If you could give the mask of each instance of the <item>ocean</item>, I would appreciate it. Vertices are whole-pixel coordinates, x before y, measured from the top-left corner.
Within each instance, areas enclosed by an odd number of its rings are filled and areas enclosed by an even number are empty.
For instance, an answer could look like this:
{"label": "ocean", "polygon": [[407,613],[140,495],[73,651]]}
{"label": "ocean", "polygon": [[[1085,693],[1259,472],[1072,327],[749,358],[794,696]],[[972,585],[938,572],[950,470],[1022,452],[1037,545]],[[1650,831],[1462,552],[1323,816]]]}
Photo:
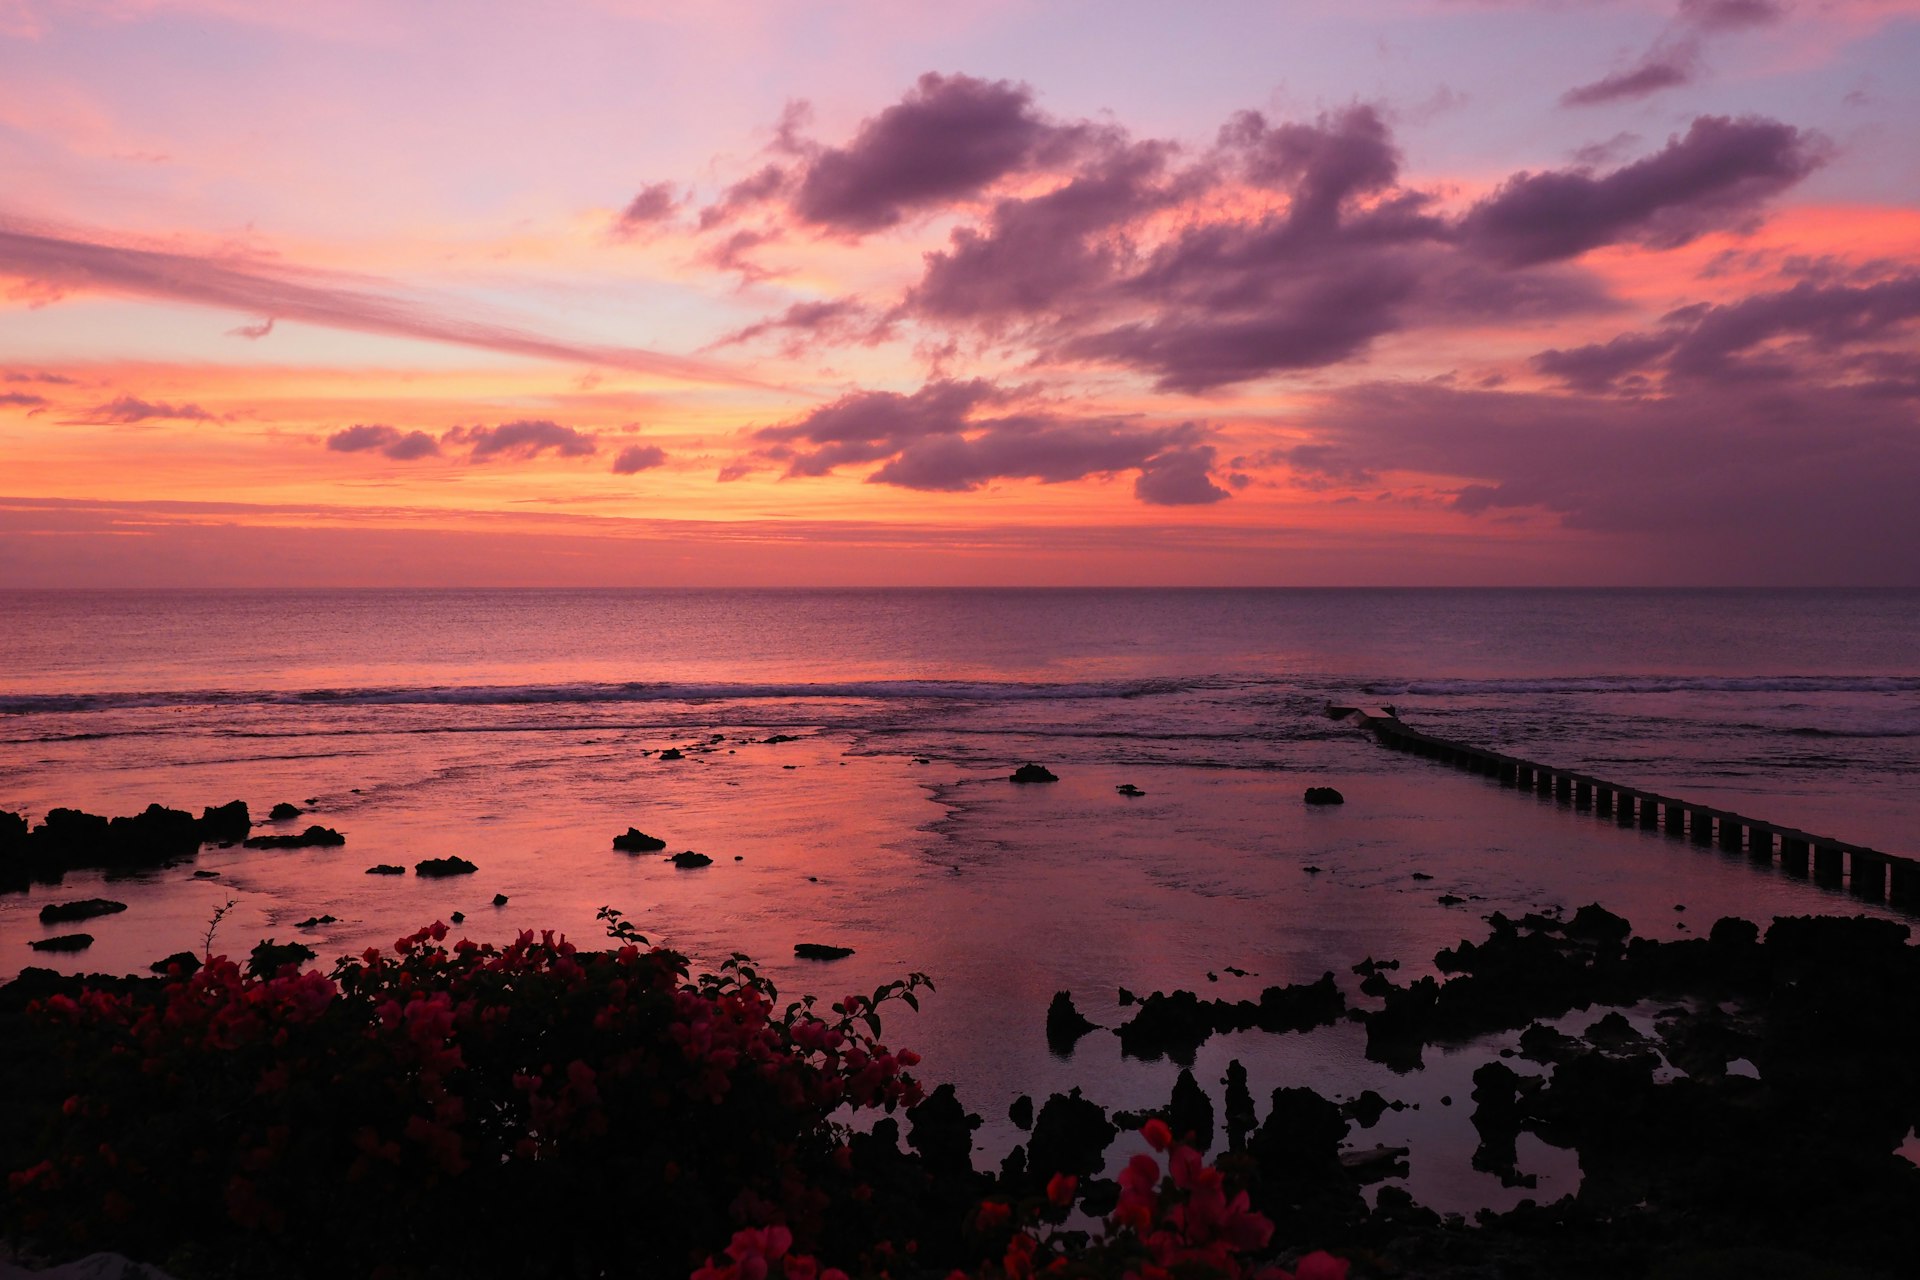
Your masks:
{"label": "ocean", "polygon": [[[0,895],[0,978],[34,962],[72,971],[129,971],[201,941],[221,906],[214,950],[244,951],[261,937],[305,941],[327,962],[462,910],[475,938],[550,927],[591,942],[598,906],[618,906],[650,937],[708,963],[745,950],[790,993],[837,995],[920,970],[938,985],[920,1013],[890,1016],[886,1031],[983,1116],[983,1161],[1019,1140],[1004,1115],[1012,1098],[1077,1085],[1108,1107],[1164,1102],[1178,1068],[1121,1057],[1114,1037],[1089,1036],[1069,1059],[1050,1054],[1042,1032],[1046,1003],[1061,989],[1104,1027],[1125,1019],[1119,988],[1239,996],[1332,971],[1351,996],[1368,955],[1430,972],[1435,950],[1484,933],[1486,914],[1602,902],[1652,937],[1685,937],[1723,914],[1898,913],[1861,904],[1747,860],[1612,823],[1381,747],[1326,705],[1391,703],[1411,727],[1901,854],[1920,850],[1920,592],[1705,590],[934,590],[56,592],[0,592],[0,806],[37,820],[56,805],[112,814],[247,801],[263,832],[326,824],[348,837],[343,849],[205,849],[192,866]],[[1469,1108],[1444,1106],[1494,1045],[1463,1046],[1402,1077],[1362,1058],[1360,1030],[1349,1023],[1304,1035],[1221,1035],[1202,1048],[1194,1075],[1214,1092],[1229,1057],[1246,1062],[1258,1097],[1281,1083],[1418,1101],[1363,1137],[1414,1149],[1410,1191],[1437,1209],[1504,1207],[1518,1194],[1466,1166]],[[100,895],[130,906],[93,924],[90,950],[51,960],[28,950],[44,903]],[[630,825],[715,859],[693,872],[609,846]],[[455,854],[480,865],[459,881],[366,875],[367,867]],[[1578,1183],[1562,1152],[1530,1150],[1545,1200]],[[825,964],[793,958],[800,941],[854,947],[853,957]],[[1027,760],[1052,768],[1058,783],[1017,787],[1007,775]],[[1300,803],[1307,785],[1337,786],[1348,803],[1320,810]],[[305,811],[291,824],[264,823],[283,800]]]}

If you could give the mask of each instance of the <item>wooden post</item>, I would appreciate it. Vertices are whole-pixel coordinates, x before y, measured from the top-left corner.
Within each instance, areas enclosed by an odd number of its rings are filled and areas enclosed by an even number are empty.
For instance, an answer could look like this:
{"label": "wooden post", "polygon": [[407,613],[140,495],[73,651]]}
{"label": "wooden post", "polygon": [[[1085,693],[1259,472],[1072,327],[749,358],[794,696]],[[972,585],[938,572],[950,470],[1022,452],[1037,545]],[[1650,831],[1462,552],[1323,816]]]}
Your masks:
{"label": "wooden post", "polygon": [[1499,761],[1498,770],[1500,779],[1503,785],[1512,786],[1517,783],[1518,767],[1515,761],[1503,759]]}
{"label": "wooden post", "polygon": [[[1593,798],[1593,807],[1597,816],[1605,817],[1613,815],[1616,796],[1613,788],[1603,782],[1594,785]],[[1631,808],[1631,799],[1623,796],[1627,806]]]}
{"label": "wooden post", "polygon": [[1593,801],[1593,784],[1586,780],[1582,779],[1576,781],[1574,787],[1574,802],[1577,808],[1584,809],[1592,807]]}
{"label": "wooden post", "polygon": [[1854,849],[1850,855],[1850,889],[1853,894],[1870,900],[1879,901],[1885,899],[1888,863],[1885,857],[1872,850]]}
{"label": "wooden post", "polygon": [[1814,877],[1817,883],[1827,887],[1838,887],[1842,884],[1843,854],[1839,845],[1817,841],[1814,846]]}
{"label": "wooden post", "polygon": [[1650,830],[1655,828],[1659,822],[1659,810],[1661,801],[1655,796],[1644,795],[1639,798],[1639,826],[1643,829]]}
{"label": "wooden post", "polygon": [[1759,863],[1771,864],[1773,855],[1773,833],[1771,829],[1757,824],[1750,823],[1747,828],[1748,836],[1748,855],[1750,860]]}
{"label": "wooden post", "polygon": [[1689,811],[1689,831],[1692,841],[1697,844],[1706,844],[1711,843],[1713,831],[1713,810],[1692,807]]}
{"label": "wooden post", "polygon": [[1625,827],[1634,825],[1636,806],[1647,803],[1648,798],[1629,791],[1618,791],[1616,801],[1618,825]]}
{"label": "wooden post", "polygon": [[1684,807],[1671,799],[1663,799],[1665,831],[1668,835],[1677,837],[1684,834],[1686,820]]}
{"label": "wooden post", "polygon": [[1742,847],[1743,822],[1735,815],[1721,814],[1719,820],[1719,845],[1723,850],[1738,852]]}
{"label": "wooden post", "polygon": [[1535,767],[1529,762],[1516,762],[1515,769],[1515,777],[1516,785],[1522,789],[1533,790],[1535,786]]}
{"label": "wooden post", "polygon": [[1890,861],[1891,886],[1890,897],[1895,905],[1910,907],[1920,904],[1920,863],[1901,859]]}
{"label": "wooden post", "polygon": [[1809,845],[1805,839],[1783,835],[1781,841],[1781,866],[1787,874],[1803,878],[1808,875],[1809,857]]}
{"label": "wooden post", "polygon": [[1572,800],[1573,780],[1569,775],[1560,774],[1555,777],[1555,795],[1558,800],[1565,802]]}

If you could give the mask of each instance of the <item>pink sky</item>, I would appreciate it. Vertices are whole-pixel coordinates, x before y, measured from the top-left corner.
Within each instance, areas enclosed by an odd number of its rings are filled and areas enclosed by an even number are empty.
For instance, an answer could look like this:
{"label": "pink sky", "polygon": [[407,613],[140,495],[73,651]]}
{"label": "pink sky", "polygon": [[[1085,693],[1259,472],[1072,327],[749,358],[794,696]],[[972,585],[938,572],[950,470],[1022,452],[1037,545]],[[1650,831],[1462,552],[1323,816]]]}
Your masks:
{"label": "pink sky", "polygon": [[1347,0],[1339,4],[889,3],[252,5],[221,0],[0,0],[0,586],[362,584],[1920,584],[1920,13],[1920,0]]}

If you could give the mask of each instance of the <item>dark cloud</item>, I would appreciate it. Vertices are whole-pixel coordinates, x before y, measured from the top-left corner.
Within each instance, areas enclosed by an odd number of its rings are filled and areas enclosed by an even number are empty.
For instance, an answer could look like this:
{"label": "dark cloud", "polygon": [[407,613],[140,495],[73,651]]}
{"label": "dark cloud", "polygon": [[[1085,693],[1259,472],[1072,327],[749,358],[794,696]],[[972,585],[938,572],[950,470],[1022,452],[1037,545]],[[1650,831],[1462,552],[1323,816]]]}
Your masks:
{"label": "dark cloud", "polygon": [[0,393],[0,406],[27,407],[44,407],[49,403],[46,398],[35,394],[15,392]]}
{"label": "dark cloud", "polygon": [[29,383],[56,385],[75,385],[75,380],[69,377],[41,371],[30,372],[16,371],[6,371],[0,378],[0,382],[16,384]]}
{"label": "dark cloud", "polygon": [[131,396],[122,396],[112,401],[86,410],[78,421],[97,424],[124,425],[153,420],[212,421],[215,416],[195,404],[174,405],[166,402],[142,400]]}
{"label": "dark cloud", "polygon": [[58,294],[72,289],[155,298],[343,329],[443,342],[537,358],[603,365],[699,382],[736,385],[759,385],[717,364],[631,348],[569,343],[507,326],[453,316],[448,310],[341,283],[320,274],[263,263],[140,248],[28,229],[0,216],[0,275],[11,275]]}
{"label": "dark cloud", "polygon": [[1663,151],[1599,177],[1585,170],[1517,174],[1469,211],[1461,228],[1466,243],[1478,252],[1515,267],[1571,258],[1603,245],[1627,242],[1662,248],[1676,247],[1711,229],[1737,224],[1753,215],[1762,203],[1808,175],[1823,159],[1819,142],[1799,130],[1774,121],[1706,116],[1695,119],[1684,136],[1671,139]]}
{"label": "dark cloud", "polygon": [[672,217],[679,204],[673,184],[669,182],[660,182],[645,186],[636,194],[623,210],[616,226],[616,233],[631,234],[666,221]]}
{"label": "dark cloud", "polygon": [[790,175],[787,169],[778,164],[767,164],[750,176],[729,186],[718,201],[702,210],[698,222],[699,229],[705,231],[732,221],[745,211],[765,203],[780,194],[789,185]]}
{"label": "dark cloud", "polygon": [[1247,176],[1254,184],[1288,192],[1292,200],[1289,219],[1297,224],[1331,226],[1351,197],[1388,190],[1397,181],[1401,157],[1376,109],[1362,105],[1320,119],[1313,125],[1294,123],[1271,126],[1259,112],[1241,112],[1221,131],[1221,145],[1239,154]]}
{"label": "dark cloud", "polygon": [[1141,464],[1135,483],[1135,494],[1141,501],[1154,505],[1200,505],[1214,503],[1230,497],[1229,491],[1215,484],[1210,477],[1215,458],[1215,448],[1210,445],[1194,445],[1165,450]]}
{"label": "dark cloud", "polygon": [[894,392],[854,392],[790,422],[755,431],[756,450],[724,469],[721,479],[734,478],[762,464],[784,464],[788,478],[825,475],[842,466],[880,464],[865,476],[868,482],[929,491],[966,492],[997,480],[1020,479],[1057,483],[1129,471],[1141,472],[1135,493],[1144,501],[1167,504],[1214,501],[1227,495],[1208,496],[1213,449],[1202,443],[1203,429],[1192,422],[1158,428],[1109,418],[1071,419],[1048,413],[982,414],[981,410],[1003,407],[1018,397],[982,380],[930,382],[911,395]]}
{"label": "dark cloud", "polygon": [[440,452],[438,442],[429,434],[419,429],[405,432],[386,424],[357,424],[328,435],[326,447],[333,451],[352,452],[374,450],[393,460],[410,461],[436,455]]}
{"label": "dark cloud", "polygon": [[[1643,393],[1659,379],[1669,384],[1685,379],[1733,382],[1791,378],[1813,385],[1843,380],[1853,371],[1896,368],[1905,352],[1853,350],[1867,344],[1900,338],[1920,325],[1920,273],[1907,272],[1870,284],[1833,284],[1803,281],[1788,289],[1754,295],[1734,303],[1684,308],[1667,316],[1661,331],[1623,334],[1606,343],[1539,353],[1533,367],[1574,389],[1594,393],[1621,389]],[[1893,392],[1900,383],[1897,375],[1882,389]],[[1835,353],[1849,351],[1848,360],[1836,362]]]}
{"label": "dark cloud", "polygon": [[1677,46],[1656,52],[1631,69],[1609,75],[1599,80],[1569,90],[1559,99],[1563,106],[1588,106],[1649,96],[1660,91],[1690,83],[1695,78],[1699,62],[1697,46],[1689,41]]}
{"label": "dark cloud", "polygon": [[502,458],[529,459],[549,450],[561,458],[589,456],[597,452],[598,446],[594,436],[549,420],[518,420],[491,427],[481,426],[452,428],[442,436],[443,442],[468,446],[470,461],[479,462]]}
{"label": "dark cloud", "polygon": [[625,475],[633,474],[660,466],[666,461],[666,454],[660,446],[635,444],[624,447],[613,461],[612,470],[614,474]]}
{"label": "dark cloud", "polygon": [[864,123],[848,146],[823,151],[812,159],[793,196],[794,211],[806,222],[848,233],[868,233],[895,225],[912,210],[973,195],[1061,147],[1062,131],[1035,113],[1029,89],[1012,83],[927,73],[902,100]]}
{"label": "dark cloud", "polygon": [[1679,15],[1681,21],[1706,31],[1726,31],[1772,24],[1785,16],[1790,6],[1771,0],[1680,0]]}

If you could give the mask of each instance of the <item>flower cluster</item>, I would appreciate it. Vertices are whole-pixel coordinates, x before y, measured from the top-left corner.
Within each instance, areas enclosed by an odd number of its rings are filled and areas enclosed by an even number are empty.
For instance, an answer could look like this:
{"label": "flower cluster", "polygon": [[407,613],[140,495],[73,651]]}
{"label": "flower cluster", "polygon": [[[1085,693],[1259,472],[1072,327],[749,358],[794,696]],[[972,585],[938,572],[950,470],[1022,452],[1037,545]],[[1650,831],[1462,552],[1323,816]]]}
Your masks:
{"label": "flower cluster", "polygon": [[[739,955],[697,980],[680,954],[652,946],[609,911],[614,947],[586,952],[553,933],[523,933],[508,946],[457,940],[439,923],[339,964],[330,976],[290,966],[259,976],[222,957],[152,984],[54,993],[27,1007],[21,1052],[44,1055],[44,1075],[75,1082],[76,1092],[22,1104],[19,1149],[9,1149],[4,1226],[62,1251],[112,1248],[157,1261],[216,1245],[234,1259],[301,1257],[311,1267],[347,1273],[460,1258],[527,1275],[611,1264],[681,1272],[740,1223],[818,1220],[823,1188],[845,1178],[843,1109],[912,1106],[922,1094],[909,1072],[918,1058],[880,1043],[880,1007],[927,984],[919,975],[834,1003],[824,1017],[809,999],[778,1008],[776,990]],[[530,1216],[609,1223],[606,1230],[520,1260],[502,1242],[498,1223]]]}

